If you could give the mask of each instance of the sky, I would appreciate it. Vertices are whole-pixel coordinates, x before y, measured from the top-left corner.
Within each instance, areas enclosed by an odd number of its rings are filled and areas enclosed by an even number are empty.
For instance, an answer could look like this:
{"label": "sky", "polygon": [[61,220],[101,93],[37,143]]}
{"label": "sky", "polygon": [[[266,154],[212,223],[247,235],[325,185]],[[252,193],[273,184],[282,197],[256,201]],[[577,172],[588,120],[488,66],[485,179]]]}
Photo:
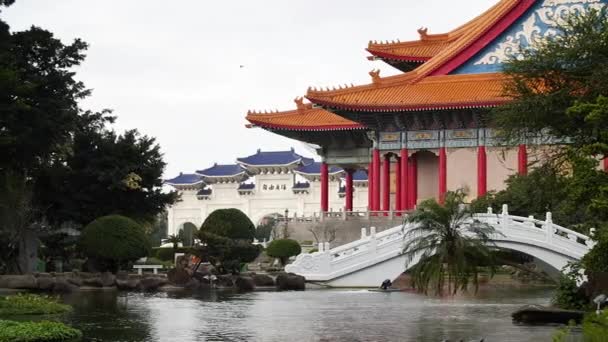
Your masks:
{"label": "sky", "polygon": [[327,86],[370,83],[369,70],[381,69],[381,76],[397,74],[397,70],[379,61],[368,61],[366,49],[369,40],[418,40],[417,28],[428,27],[430,34],[448,32],[480,14],[499,0],[426,0],[422,1],[402,0],[243,0],[221,1],[187,0],[162,1],[158,0],[18,0],[0,14],[15,32],[34,25],[49,30],[66,43],[78,37],[90,44],[85,62],[77,69],[77,78],[93,91],[92,95],[81,103],[82,108],[94,110],[113,109],[117,119],[114,129],[118,131],[135,128],[145,135],[156,137],[167,163],[165,178],[210,167],[214,163],[234,163],[235,159],[253,154],[259,149],[266,151],[286,150],[292,147],[303,156],[316,157],[314,151],[304,144],[263,130],[245,128],[247,110],[290,110],[296,108],[293,99],[304,94],[309,86]]}

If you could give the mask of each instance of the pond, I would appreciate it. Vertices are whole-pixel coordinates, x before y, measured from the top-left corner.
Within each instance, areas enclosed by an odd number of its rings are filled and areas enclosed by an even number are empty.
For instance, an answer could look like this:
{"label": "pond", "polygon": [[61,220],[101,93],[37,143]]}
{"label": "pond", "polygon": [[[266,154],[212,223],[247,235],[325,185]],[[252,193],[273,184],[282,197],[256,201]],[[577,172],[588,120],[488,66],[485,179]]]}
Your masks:
{"label": "pond", "polygon": [[482,290],[475,296],[461,296],[454,298],[434,298],[406,292],[381,293],[364,290],[315,290],[303,292],[257,292],[240,294],[232,291],[219,291],[195,293],[159,293],[153,294],[106,292],[82,292],[64,296],[62,300],[74,306],[74,312],[66,316],[63,320],[84,331],[85,341],[281,341],[428,341],[485,339],[485,341],[550,341],[556,326],[525,326],[513,324],[510,318],[511,313],[524,304],[548,304],[553,293],[551,289],[495,288],[491,290]]}

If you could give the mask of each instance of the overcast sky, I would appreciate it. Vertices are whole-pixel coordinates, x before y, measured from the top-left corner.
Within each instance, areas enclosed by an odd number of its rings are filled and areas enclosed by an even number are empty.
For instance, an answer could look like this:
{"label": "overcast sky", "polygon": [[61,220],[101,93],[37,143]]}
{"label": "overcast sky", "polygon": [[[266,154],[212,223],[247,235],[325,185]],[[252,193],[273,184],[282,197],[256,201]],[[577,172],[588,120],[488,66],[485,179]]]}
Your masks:
{"label": "overcast sky", "polygon": [[259,148],[266,150],[294,149],[307,156],[314,156],[303,144],[259,129],[246,129],[244,118],[248,109],[294,109],[293,99],[304,94],[309,86],[370,83],[369,70],[379,68],[383,77],[399,72],[379,61],[368,62],[365,48],[369,40],[412,40],[418,37],[416,30],[424,25],[432,33],[443,33],[463,24],[494,4],[498,0],[400,0],[274,0],[266,1],[244,0],[221,1],[189,0],[18,0],[1,14],[15,32],[34,25],[50,30],[67,43],[75,38],[81,38],[90,44],[86,60],[77,71],[78,78],[94,91],[92,96],[81,104],[86,109],[112,108],[118,119],[115,127],[118,131],[136,127],[140,132],[157,138],[167,161],[166,177],[205,168],[215,163],[232,163],[236,158],[253,154]]}

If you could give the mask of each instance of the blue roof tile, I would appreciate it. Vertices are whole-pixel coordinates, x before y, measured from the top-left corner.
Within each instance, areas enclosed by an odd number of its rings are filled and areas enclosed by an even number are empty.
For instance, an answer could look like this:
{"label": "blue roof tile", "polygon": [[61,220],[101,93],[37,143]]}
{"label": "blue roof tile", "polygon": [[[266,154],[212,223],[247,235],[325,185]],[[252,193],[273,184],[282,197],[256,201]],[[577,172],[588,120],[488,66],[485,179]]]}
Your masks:
{"label": "blue roof tile", "polygon": [[303,157],[295,152],[292,148],[291,150],[287,151],[283,151],[265,152],[258,150],[256,154],[243,158],[238,158],[237,161],[244,164],[255,166],[264,166],[283,165],[287,165],[299,162],[305,165],[313,163],[315,161],[312,159]]}
{"label": "blue roof tile", "polygon": [[239,186],[238,190],[254,190],[255,188],[255,184],[251,183],[243,183]]}
{"label": "blue roof tile", "polygon": [[180,175],[172,179],[166,180],[165,180],[164,184],[175,185],[192,185],[196,184],[201,183],[203,182],[200,176],[196,174],[186,174],[180,173]]}
{"label": "blue roof tile", "polygon": [[208,188],[206,189],[202,189],[196,194],[199,196],[210,196],[212,193],[212,189]]}
{"label": "blue roof tile", "polygon": [[294,184],[293,189],[309,189],[310,187],[310,183],[306,182],[296,182],[298,183]]}
{"label": "blue roof tile", "polygon": [[225,177],[236,176],[247,171],[237,164],[223,165],[216,164],[212,167],[204,170],[197,170],[196,173],[203,176],[210,177]]}
{"label": "blue roof tile", "polygon": [[[321,164],[323,164],[319,162],[315,162],[308,165],[306,165],[299,167],[296,171],[301,172],[299,173],[314,175],[320,175],[321,173]],[[344,170],[340,168],[331,166],[333,167],[329,167],[329,173],[331,174],[341,173]]]}
{"label": "blue roof tile", "polygon": [[367,181],[368,179],[368,175],[366,171],[364,170],[357,170],[353,175],[353,180],[356,181]]}

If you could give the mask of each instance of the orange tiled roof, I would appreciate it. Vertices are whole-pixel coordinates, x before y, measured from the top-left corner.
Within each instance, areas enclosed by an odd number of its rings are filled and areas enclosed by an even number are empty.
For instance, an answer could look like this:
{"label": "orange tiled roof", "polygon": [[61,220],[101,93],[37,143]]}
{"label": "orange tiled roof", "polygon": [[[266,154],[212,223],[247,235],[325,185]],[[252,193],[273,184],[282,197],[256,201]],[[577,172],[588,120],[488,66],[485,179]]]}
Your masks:
{"label": "orange tiled roof", "polygon": [[310,101],[327,107],[351,110],[374,111],[405,111],[459,108],[490,107],[510,101],[503,94],[503,84],[505,76],[496,72],[490,74],[469,74],[429,76],[418,82],[413,82],[413,75],[404,74],[410,78],[409,82],[403,77],[396,80],[387,78],[390,82],[386,82],[338,90],[318,91],[309,89],[307,97]]}
{"label": "orange tiled roof", "polygon": [[382,42],[370,41],[366,50],[376,57],[398,60],[418,62],[423,62],[428,60],[447,48],[466,33],[471,31],[484,22],[496,11],[500,11],[502,2],[497,4],[482,14],[463,25],[447,33],[441,34],[428,34],[428,29],[424,28],[419,29],[420,40],[402,42],[398,41],[386,42]]}
{"label": "orange tiled roof", "polygon": [[302,98],[295,100],[299,108],[291,111],[263,113],[249,111],[246,118],[251,124],[268,129],[287,130],[316,131],[331,131],[342,130],[365,129],[365,126],[349,120],[332,113],[321,108],[314,108],[312,103],[304,104]]}

